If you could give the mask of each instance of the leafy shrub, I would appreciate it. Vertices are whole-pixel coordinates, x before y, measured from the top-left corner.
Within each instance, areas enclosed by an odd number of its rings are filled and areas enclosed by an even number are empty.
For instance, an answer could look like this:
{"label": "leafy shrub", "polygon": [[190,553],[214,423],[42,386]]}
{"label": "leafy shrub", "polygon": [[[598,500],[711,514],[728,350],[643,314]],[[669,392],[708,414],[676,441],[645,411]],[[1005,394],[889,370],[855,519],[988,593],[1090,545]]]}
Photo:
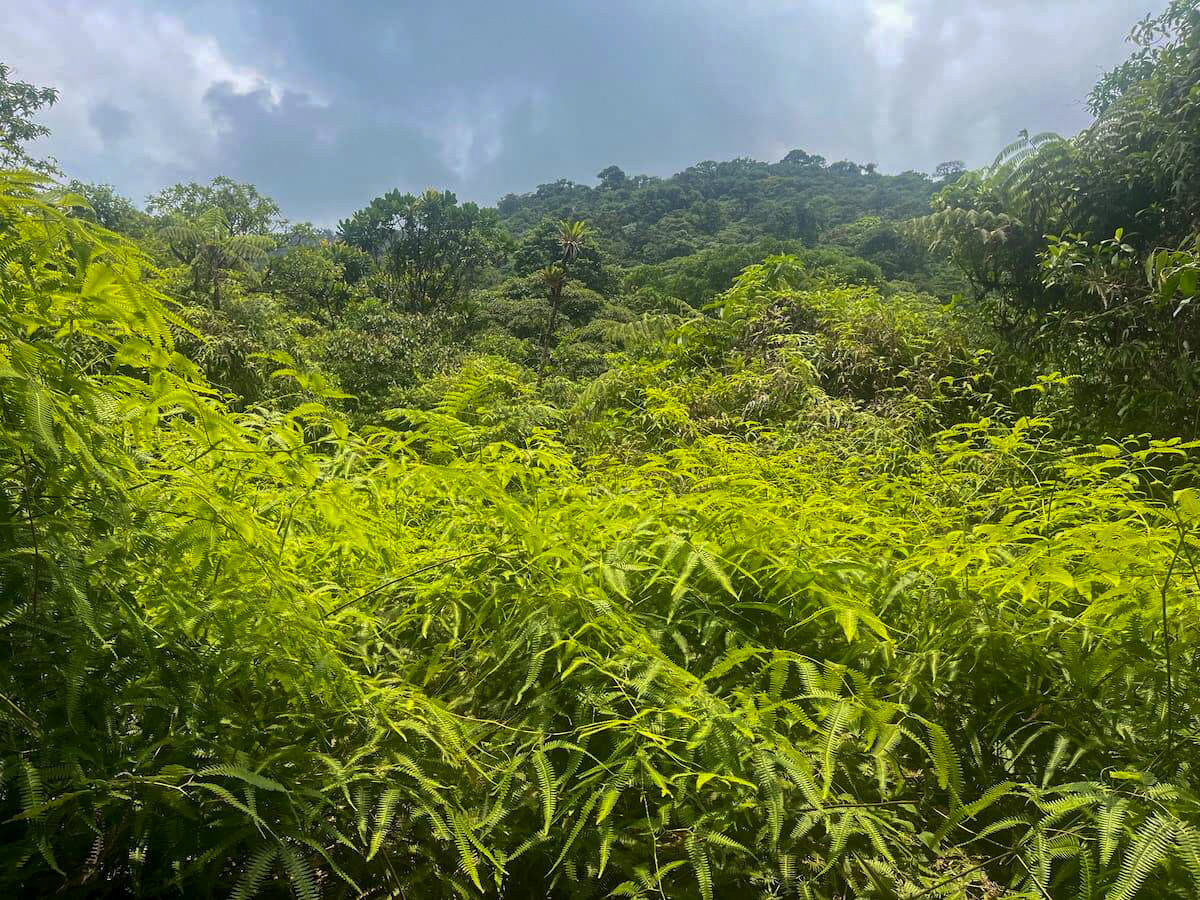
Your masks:
{"label": "leafy shrub", "polygon": [[[797,432],[790,445],[771,434],[706,431],[675,390],[696,381],[696,407],[745,404],[744,384],[781,377],[819,399],[821,366],[839,366],[838,344],[891,347],[932,371],[946,361],[915,330],[952,328],[933,307],[888,310],[871,294],[794,295],[786,258],[752,268],[720,302],[722,318],[694,317],[665,333],[663,345],[603,377],[618,388],[575,407],[575,417],[618,416],[632,396],[660,431],[619,430],[608,440],[561,416],[570,392],[502,360],[477,358],[432,383],[401,429],[354,430],[321,400],[336,398],[320,378],[286,365],[274,374],[316,398],[284,411],[232,412],[173,343],[170,305],[142,277],[148,263],[133,248],[48,204],[30,178],[0,180],[0,381],[0,839],[0,888],[11,895],[362,896],[948,896],[1194,897],[1200,875],[1198,617],[1200,497],[1185,481],[1194,443],[1060,444],[1043,420],[998,415],[924,435],[900,422],[869,444],[848,443],[837,428]],[[799,303],[831,344],[767,344],[767,355],[749,355],[782,299]],[[804,406],[781,393],[779,429]]]}
{"label": "leafy shrub", "polygon": [[351,408],[360,416],[369,417],[390,405],[393,394],[437,374],[450,371],[462,356],[460,337],[465,327],[462,314],[443,310],[421,313],[398,312],[373,297],[348,311],[340,327],[325,334],[314,351],[323,369],[334,376],[343,390],[352,395]]}

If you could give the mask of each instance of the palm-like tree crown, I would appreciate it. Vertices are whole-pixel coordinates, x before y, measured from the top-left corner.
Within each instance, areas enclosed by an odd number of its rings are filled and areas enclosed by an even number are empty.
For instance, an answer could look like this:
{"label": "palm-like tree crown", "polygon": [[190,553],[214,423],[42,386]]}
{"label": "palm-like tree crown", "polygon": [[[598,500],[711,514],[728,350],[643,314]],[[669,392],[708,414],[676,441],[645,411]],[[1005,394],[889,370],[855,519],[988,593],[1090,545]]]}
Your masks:
{"label": "palm-like tree crown", "polygon": [[231,233],[227,218],[223,210],[214,206],[196,219],[166,226],[159,232],[170,244],[172,250],[181,260],[190,264],[202,259],[214,268],[250,270],[265,263],[274,241],[266,235],[240,235]]}
{"label": "palm-like tree crown", "polygon": [[568,263],[574,261],[582,247],[583,241],[587,232],[586,224],[582,221],[569,221],[563,220],[560,224],[560,231],[558,242],[563,254],[564,261]]}

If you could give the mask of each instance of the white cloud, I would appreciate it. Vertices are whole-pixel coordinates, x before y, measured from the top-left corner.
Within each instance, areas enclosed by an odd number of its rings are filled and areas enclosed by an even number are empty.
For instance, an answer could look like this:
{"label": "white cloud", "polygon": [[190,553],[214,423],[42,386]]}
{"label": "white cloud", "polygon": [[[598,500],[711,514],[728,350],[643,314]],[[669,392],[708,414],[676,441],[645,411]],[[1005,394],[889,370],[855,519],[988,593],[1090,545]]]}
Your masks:
{"label": "white cloud", "polygon": [[427,114],[414,124],[435,143],[439,150],[439,160],[461,179],[465,180],[500,157],[506,148],[505,141],[508,123],[522,107],[539,111],[546,101],[544,92],[529,86],[509,85],[492,87],[479,91],[456,90],[448,92],[446,98],[434,105],[436,111]]}
{"label": "white cloud", "polygon": [[903,60],[906,40],[911,34],[916,22],[909,0],[872,0],[870,11],[872,22],[869,34],[869,41],[880,64],[886,66],[897,65]]}
{"label": "white cloud", "polygon": [[[113,172],[130,167],[141,193],[159,186],[164,173],[187,170],[217,147],[218,124],[205,98],[213,85],[228,83],[240,94],[262,89],[277,104],[285,87],[252,66],[230,59],[214,36],[195,32],[175,17],[125,2],[104,5],[71,0],[65,3],[0,5],[0,31],[5,34],[4,58],[23,80],[59,88],[60,100],[43,118],[53,134],[36,149],[56,155],[72,175],[111,180]],[[105,115],[117,115],[121,128],[105,128]]]}

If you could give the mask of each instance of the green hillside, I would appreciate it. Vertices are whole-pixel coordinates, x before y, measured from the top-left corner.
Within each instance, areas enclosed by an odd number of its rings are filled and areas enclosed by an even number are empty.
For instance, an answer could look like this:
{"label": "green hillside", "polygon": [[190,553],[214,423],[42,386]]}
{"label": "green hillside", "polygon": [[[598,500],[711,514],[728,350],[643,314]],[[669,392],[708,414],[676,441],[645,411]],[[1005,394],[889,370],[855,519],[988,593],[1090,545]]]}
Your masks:
{"label": "green hillside", "polygon": [[141,204],[62,172],[30,150],[52,94],[0,69],[0,896],[12,897],[583,898],[1194,898],[1200,887],[1200,5],[1178,0],[1136,31],[1130,61],[1103,76],[1088,102],[1096,121],[1076,136],[1023,135],[983,170],[891,175],[794,151],[779,162],[703,162],[667,179],[603,170],[595,187],[557,181],[485,208],[440,191],[387,193],[328,229],[288,222],[275,200],[232,178],[166,187]]}

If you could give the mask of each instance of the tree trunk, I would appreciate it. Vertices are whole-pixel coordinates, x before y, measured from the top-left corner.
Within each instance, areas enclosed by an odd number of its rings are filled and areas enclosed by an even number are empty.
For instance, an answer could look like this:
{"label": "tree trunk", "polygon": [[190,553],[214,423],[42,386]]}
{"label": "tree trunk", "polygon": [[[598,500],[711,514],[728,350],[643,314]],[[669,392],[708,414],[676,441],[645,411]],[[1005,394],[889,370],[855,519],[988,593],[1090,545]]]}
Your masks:
{"label": "tree trunk", "polygon": [[551,289],[551,310],[543,336],[540,360],[537,372],[537,383],[540,388],[543,381],[545,369],[549,361],[550,345],[557,319],[561,298],[561,285]]}

